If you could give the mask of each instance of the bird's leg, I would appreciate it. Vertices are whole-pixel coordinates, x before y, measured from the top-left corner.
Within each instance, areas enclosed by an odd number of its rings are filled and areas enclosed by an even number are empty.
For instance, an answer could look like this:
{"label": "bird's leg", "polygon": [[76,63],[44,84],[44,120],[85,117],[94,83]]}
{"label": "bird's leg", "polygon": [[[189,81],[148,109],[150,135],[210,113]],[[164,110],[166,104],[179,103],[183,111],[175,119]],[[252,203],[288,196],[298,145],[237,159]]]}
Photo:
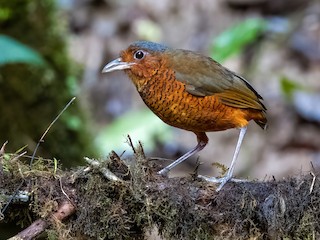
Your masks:
{"label": "bird's leg", "polygon": [[240,128],[240,132],[236,147],[231,164],[227,173],[224,177],[220,178],[210,177],[199,175],[199,177],[207,181],[216,183],[220,183],[219,187],[215,190],[219,192],[222,188],[229,180],[237,182],[246,181],[244,180],[236,179],[232,179],[232,177],[236,161],[238,157],[239,152],[241,147],[241,145],[247,129],[246,125],[245,127]]}
{"label": "bird's leg", "polygon": [[159,175],[166,176],[170,170],[190,157],[195,154],[202,150],[207,144],[208,142],[208,138],[205,133],[206,132],[200,132],[198,133],[194,133],[198,136],[197,137],[198,144],[192,149],[179,158],[169,165],[164,168],[158,172]]}

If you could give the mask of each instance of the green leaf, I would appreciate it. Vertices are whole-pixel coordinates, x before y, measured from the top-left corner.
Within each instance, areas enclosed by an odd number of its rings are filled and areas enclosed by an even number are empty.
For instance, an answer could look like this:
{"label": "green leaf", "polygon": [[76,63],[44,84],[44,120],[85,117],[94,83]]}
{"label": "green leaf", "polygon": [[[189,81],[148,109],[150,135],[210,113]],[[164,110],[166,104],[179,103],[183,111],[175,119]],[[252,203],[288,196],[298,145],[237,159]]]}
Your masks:
{"label": "green leaf", "polygon": [[294,93],[295,92],[298,90],[302,90],[305,88],[300,84],[295,82],[288,78],[284,76],[280,79],[280,85],[282,93],[284,94],[287,99],[291,100]]}
{"label": "green leaf", "polygon": [[119,151],[123,151],[129,149],[128,145],[126,142],[128,133],[135,144],[139,141],[141,141],[144,147],[145,152],[152,151],[156,145],[156,141],[164,142],[172,140],[172,135],[171,128],[163,122],[148,109],[142,109],[144,110],[130,112],[123,115],[105,128],[96,138],[96,145],[101,149],[101,154],[106,155],[112,150]]}
{"label": "green leaf", "polygon": [[23,63],[39,65],[44,65],[45,63],[44,59],[34,50],[27,46],[17,41],[10,37],[4,35],[0,35],[0,65],[2,65],[10,63]]}
{"label": "green leaf", "polygon": [[219,62],[223,62],[228,58],[241,52],[244,47],[249,44],[255,41],[263,31],[265,31],[267,24],[266,20],[258,18],[252,18],[244,21],[236,25],[222,33],[214,39],[210,50],[211,56],[214,59]]}

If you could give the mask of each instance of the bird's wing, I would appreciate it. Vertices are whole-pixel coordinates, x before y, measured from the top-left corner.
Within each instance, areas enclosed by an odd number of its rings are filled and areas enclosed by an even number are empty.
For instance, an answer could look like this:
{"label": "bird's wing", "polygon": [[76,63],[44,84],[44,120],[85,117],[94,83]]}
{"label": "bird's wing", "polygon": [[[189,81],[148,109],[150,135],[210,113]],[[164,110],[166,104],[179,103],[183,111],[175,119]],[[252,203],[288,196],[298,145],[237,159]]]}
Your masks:
{"label": "bird's wing", "polygon": [[260,110],[266,110],[265,106],[260,101],[262,98],[245,79],[220,65],[212,59],[190,51],[184,50],[171,50],[168,57],[171,59],[169,63],[171,68],[175,71],[175,75],[176,79],[186,84],[186,91],[196,96],[207,96],[216,95],[225,104],[233,107],[242,108],[250,108]]}

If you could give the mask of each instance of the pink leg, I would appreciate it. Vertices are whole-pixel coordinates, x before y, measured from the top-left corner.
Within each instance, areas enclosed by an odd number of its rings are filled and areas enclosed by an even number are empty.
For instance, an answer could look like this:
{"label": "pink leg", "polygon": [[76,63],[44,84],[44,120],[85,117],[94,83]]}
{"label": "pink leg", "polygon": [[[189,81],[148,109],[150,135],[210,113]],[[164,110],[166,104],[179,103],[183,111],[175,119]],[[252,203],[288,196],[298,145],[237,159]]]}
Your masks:
{"label": "pink leg", "polygon": [[216,190],[217,192],[221,190],[224,185],[229,181],[238,182],[244,182],[248,180],[236,179],[232,178],[233,173],[236,161],[238,157],[239,152],[241,147],[241,145],[247,129],[246,125],[245,127],[240,128],[240,132],[238,140],[236,147],[231,164],[227,173],[224,177],[220,178],[210,177],[203,176],[201,175],[197,176],[207,181],[216,183],[220,183],[219,187]]}
{"label": "pink leg", "polygon": [[157,173],[163,176],[167,176],[168,172],[173,168],[187,159],[200,151],[206,146],[208,142],[208,138],[205,133],[206,132],[201,132],[199,133],[194,133],[197,135],[197,139],[198,143],[196,147],[195,147],[179,158],[172,163],[161,170]]}

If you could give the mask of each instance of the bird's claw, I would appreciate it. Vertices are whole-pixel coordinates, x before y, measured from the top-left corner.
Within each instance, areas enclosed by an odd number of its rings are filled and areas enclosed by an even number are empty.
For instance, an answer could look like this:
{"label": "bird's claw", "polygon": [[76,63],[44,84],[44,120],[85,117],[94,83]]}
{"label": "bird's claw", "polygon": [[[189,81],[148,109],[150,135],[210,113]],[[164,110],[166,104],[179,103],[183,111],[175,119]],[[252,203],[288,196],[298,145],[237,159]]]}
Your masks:
{"label": "bird's claw", "polygon": [[205,180],[209,182],[216,183],[220,183],[219,187],[216,190],[217,192],[221,190],[224,185],[230,180],[232,179],[230,175],[229,177],[228,175],[224,177],[220,178],[212,177],[208,177],[200,175],[198,175],[198,177]]}
{"label": "bird's claw", "polygon": [[157,174],[163,176],[163,177],[167,177],[168,175],[168,171],[169,173],[170,169],[167,169],[166,167],[161,170],[157,172]]}
{"label": "bird's claw", "polygon": [[246,182],[249,180],[243,179],[238,179],[232,178],[232,176],[227,175],[221,178],[211,177],[207,177],[202,175],[198,175],[198,177],[206,181],[214,183],[220,183],[220,184],[216,190],[218,193],[226,183],[230,181],[235,182]]}

